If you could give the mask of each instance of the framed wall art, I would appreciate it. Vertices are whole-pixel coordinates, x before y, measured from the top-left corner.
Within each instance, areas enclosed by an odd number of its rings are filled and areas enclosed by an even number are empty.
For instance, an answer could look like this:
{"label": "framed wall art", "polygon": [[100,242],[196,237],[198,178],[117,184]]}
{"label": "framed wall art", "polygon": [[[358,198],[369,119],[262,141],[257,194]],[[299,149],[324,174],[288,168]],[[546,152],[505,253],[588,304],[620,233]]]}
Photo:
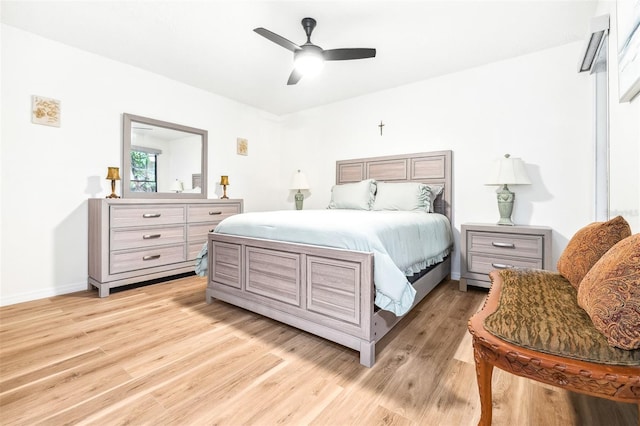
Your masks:
{"label": "framed wall art", "polygon": [[56,127],[60,127],[60,117],[61,111],[60,107],[61,103],[60,100],[34,95],[32,97],[32,110],[31,115],[32,119],[32,123]]}
{"label": "framed wall art", "polygon": [[248,154],[248,140],[243,138],[237,138],[237,154],[240,155],[247,156]]}

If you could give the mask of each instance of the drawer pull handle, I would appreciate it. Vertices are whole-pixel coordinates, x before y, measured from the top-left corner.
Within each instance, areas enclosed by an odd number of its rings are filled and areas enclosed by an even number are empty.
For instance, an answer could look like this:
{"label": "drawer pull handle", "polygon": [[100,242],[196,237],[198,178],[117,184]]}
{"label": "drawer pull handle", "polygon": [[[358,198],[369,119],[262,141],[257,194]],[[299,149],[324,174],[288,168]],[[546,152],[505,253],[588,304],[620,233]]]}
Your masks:
{"label": "drawer pull handle", "polygon": [[144,219],[145,218],[157,218],[161,216],[161,213],[146,213],[142,215]]}
{"label": "drawer pull handle", "polygon": [[156,255],[148,255],[143,257],[143,261],[146,261],[158,259],[162,256],[158,254]]}
{"label": "drawer pull handle", "polygon": [[147,235],[143,235],[143,239],[153,239],[160,238],[161,236],[161,234],[145,234]]}
{"label": "drawer pull handle", "polygon": [[222,213],[222,211],[213,211],[215,212],[210,211],[209,214],[210,215],[221,215]]}
{"label": "drawer pull handle", "polygon": [[493,263],[491,264],[494,268],[501,269],[513,268],[515,266],[511,265],[498,263]]}
{"label": "drawer pull handle", "polygon": [[511,243],[493,242],[492,241],[492,245],[495,247],[506,248],[515,248],[515,244]]}

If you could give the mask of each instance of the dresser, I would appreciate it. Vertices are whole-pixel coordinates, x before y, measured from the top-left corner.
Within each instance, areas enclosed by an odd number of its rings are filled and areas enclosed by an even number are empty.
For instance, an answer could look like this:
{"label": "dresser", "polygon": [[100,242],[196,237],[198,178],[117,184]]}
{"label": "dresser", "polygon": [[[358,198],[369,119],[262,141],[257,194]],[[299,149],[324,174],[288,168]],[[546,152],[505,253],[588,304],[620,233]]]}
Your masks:
{"label": "dresser", "polygon": [[488,275],[492,270],[519,267],[546,269],[551,268],[551,243],[552,229],[547,227],[518,225],[514,226],[470,223],[461,225],[461,246],[460,265],[461,275],[459,287],[461,291],[466,291],[468,285],[487,288],[491,285]]}
{"label": "dresser", "polygon": [[89,235],[88,283],[90,289],[94,287],[98,288],[100,297],[107,297],[111,288],[195,271],[195,258],[207,241],[208,234],[222,219],[243,212],[243,200],[238,199],[218,200],[203,199],[191,200],[168,199],[164,200],[134,199],[89,199],[88,209]]}

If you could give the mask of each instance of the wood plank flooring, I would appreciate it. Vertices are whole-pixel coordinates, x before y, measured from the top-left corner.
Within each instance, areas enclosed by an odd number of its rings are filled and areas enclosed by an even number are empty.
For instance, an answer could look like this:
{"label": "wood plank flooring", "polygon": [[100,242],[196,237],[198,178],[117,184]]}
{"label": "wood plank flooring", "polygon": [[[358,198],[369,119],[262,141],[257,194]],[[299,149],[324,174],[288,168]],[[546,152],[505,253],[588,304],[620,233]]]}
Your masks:
{"label": "wood plank flooring", "polygon": [[[7,425],[117,424],[150,425],[476,425],[480,412],[470,338],[466,326],[468,318],[480,307],[487,293],[479,289],[461,293],[455,281],[442,283],[377,346],[377,362],[371,370],[361,366],[356,352],[219,301],[207,306],[204,301],[205,279],[193,276],[153,285],[125,290],[100,300],[95,291],[86,291],[0,308],[0,424]],[[638,425],[637,406],[575,394],[494,370],[494,425]]]}

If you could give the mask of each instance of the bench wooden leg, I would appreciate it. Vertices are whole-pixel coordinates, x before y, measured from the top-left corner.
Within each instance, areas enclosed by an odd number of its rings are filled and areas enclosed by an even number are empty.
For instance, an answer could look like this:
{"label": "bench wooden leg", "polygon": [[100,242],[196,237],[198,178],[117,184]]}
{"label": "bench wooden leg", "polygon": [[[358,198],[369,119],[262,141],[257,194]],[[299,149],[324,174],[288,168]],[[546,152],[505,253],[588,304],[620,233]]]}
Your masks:
{"label": "bench wooden leg", "polygon": [[492,421],[492,391],[491,387],[492,383],[492,374],[494,366],[483,358],[475,344],[474,345],[474,357],[476,369],[478,387],[479,391],[481,407],[481,417],[478,426],[490,426]]}

